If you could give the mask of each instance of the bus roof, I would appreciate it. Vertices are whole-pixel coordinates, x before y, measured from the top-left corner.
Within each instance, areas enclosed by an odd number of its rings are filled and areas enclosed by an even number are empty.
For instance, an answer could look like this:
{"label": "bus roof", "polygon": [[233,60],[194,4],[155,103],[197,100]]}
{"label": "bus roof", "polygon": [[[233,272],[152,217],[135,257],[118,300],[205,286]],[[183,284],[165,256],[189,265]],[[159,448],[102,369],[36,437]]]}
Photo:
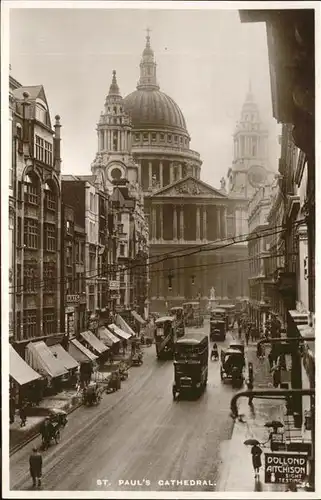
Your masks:
{"label": "bus roof", "polygon": [[225,313],[225,309],[224,309],[220,307],[221,308],[216,308],[211,310],[211,313],[216,312]]}
{"label": "bus roof", "polygon": [[204,333],[188,333],[190,334],[186,334],[181,338],[176,341],[176,345],[197,345],[201,343],[206,339],[208,342],[208,335]]}
{"label": "bus roof", "polygon": [[171,308],[170,311],[173,312],[171,311],[183,310],[183,307],[181,306],[175,306]]}
{"label": "bus roof", "polygon": [[201,303],[198,301],[190,301],[192,302],[187,302],[183,304],[183,306],[186,305],[198,305]]}
{"label": "bus roof", "polygon": [[230,309],[235,308],[235,305],[229,304],[223,305],[225,304],[220,304],[220,308],[226,309]]}
{"label": "bus roof", "polygon": [[175,318],[172,316],[165,316],[163,317],[157,318],[157,321],[156,319],[155,324],[157,324],[167,322],[171,322],[175,321]]}

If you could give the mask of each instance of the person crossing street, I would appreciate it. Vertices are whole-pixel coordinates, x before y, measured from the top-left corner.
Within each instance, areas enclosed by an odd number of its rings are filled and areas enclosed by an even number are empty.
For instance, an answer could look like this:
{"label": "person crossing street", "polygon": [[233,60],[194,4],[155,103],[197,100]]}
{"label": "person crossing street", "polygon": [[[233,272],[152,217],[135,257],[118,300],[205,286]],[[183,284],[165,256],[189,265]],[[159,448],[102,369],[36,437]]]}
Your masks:
{"label": "person crossing street", "polygon": [[32,479],[33,485],[33,487],[40,487],[41,485],[42,471],[42,455],[37,451],[39,450],[35,447],[34,447],[31,454],[29,458],[29,463],[30,475]]}

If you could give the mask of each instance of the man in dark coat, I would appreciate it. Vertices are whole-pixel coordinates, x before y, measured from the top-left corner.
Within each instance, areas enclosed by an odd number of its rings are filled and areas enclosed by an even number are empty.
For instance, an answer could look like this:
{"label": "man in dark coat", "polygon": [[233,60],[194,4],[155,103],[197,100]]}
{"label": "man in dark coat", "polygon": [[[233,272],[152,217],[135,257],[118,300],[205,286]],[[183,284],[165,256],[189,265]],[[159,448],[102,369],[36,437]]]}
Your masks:
{"label": "man in dark coat", "polygon": [[40,487],[41,485],[42,469],[42,457],[40,453],[38,452],[37,448],[33,448],[32,452],[29,458],[29,461],[30,473],[33,483],[33,487],[37,487],[36,486]]}

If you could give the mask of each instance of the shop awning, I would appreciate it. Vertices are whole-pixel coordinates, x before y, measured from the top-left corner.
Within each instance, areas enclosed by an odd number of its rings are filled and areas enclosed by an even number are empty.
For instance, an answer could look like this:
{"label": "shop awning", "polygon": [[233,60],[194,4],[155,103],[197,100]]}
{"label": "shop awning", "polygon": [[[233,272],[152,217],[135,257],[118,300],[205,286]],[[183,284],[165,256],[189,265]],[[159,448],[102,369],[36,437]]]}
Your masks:
{"label": "shop awning", "polygon": [[62,346],[61,344],[57,344],[53,346],[48,347],[52,353],[63,365],[67,370],[72,370],[78,367],[79,366],[79,362],[74,359]]}
{"label": "shop awning", "polygon": [[120,341],[118,337],[114,337],[116,336],[111,332],[104,326],[102,328],[101,326],[98,330],[99,339],[110,347],[117,343],[121,342]]}
{"label": "shop awning", "polygon": [[43,375],[53,378],[59,377],[64,375],[68,375],[68,372],[62,363],[52,353],[47,345],[42,341],[38,342],[30,342],[26,347],[26,359],[29,365]]}
{"label": "shop awning", "polygon": [[121,315],[117,314],[115,322],[116,326],[125,332],[131,335],[132,336],[136,336],[135,332],[133,330],[122,317]]}
{"label": "shop awning", "polygon": [[109,326],[108,324],[108,329],[110,329],[110,330],[121,338],[127,340],[132,336],[128,333],[124,331],[118,327],[114,324],[110,324]]}
{"label": "shop awning", "polygon": [[74,358],[80,363],[84,363],[89,361],[91,362],[95,361],[98,357],[88,349],[84,346],[76,339],[72,339],[69,344],[69,354]]}
{"label": "shop awning", "polygon": [[131,313],[131,314],[140,324],[144,326],[146,323],[146,322],[136,311],[132,310]]}
{"label": "shop awning", "polygon": [[14,349],[10,344],[9,349],[10,357],[10,361],[9,372],[11,377],[21,386],[37,380],[41,378],[41,375],[40,375],[24,361]]}
{"label": "shop awning", "polygon": [[108,349],[108,347],[103,343],[90,331],[85,331],[80,334],[83,339],[96,351],[100,354],[105,353]]}

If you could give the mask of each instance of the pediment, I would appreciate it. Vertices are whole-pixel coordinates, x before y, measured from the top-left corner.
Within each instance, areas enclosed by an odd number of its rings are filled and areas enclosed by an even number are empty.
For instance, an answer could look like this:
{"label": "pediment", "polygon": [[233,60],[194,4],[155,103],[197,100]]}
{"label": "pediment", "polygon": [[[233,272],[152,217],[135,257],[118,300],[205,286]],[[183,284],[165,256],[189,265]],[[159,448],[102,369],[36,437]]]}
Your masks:
{"label": "pediment", "polygon": [[214,188],[208,184],[202,181],[190,176],[180,180],[170,185],[160,189],[151,195],[152,198],[157,197],[199,197],[222,198],[226,198],[227,196],[218,190]]}

